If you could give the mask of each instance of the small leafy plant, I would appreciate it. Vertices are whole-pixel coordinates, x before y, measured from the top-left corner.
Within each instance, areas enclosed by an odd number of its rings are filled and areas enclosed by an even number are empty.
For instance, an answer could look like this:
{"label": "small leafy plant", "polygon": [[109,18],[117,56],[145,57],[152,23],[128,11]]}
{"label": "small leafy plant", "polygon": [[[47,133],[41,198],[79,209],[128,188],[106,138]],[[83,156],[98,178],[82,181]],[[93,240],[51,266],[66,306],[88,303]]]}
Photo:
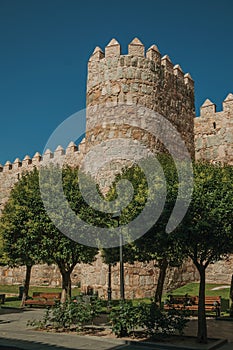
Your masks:
{"label": "small leafy plant", "polygon": [[121,302],[120,307],[111,311],[110,316],[110,321],[112,325],[112,331],[117,337],[121,337],[128,336],[131,332],[135,332],[135,330],[140,328],[144,329],[148,336],[166,336],[178,332],[181,336],[188,321],[189,312],[183,311],[171,310],[167,312],[161,309],[153,302],[149,304],[144,303],[140,303],[136,306],[133,306],[132,302]]}
{"label": "small leafy plant", "polygon": [[68,300],[64,303],[57,302],[51,309],[47,309],[44,316],[42,320],[37,321],[33,320],[28,322],[28,325],[36,326],[40,328],[45,329],[49,327],[56,329],[68,330],[75,329],[78,331],[82,329],[84,325],[92,321],[98,315],[101,310],[101,301],[97,298],[93,297],[86,299],[85,296],[79,296],[78,298],[70,301]]}
{"label": "small leafy plant", "polygon": [[118,337],[123,337],[129,335],[129,332],[133,330],[137,327],[139,321],[137,311],[139,310],[135,307],[134,307],[131,301],[126,302],[122,301],[117,309],[113,310],[110,314],[110,321],[112,325],[112,330],[114,334]]}

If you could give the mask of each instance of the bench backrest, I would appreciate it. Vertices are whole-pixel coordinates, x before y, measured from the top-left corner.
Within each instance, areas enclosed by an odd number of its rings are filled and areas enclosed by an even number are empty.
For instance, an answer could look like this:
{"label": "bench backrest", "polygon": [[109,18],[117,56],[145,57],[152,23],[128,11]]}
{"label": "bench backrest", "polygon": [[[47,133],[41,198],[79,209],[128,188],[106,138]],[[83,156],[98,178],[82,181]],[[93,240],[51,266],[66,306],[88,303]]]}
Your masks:
{"label": "bench backrest", "polygon": [[220,306],[221,302],[221,297],[219,296],[206,296],[205,299],[205,305],[215,305],[213,304],[217,302]]}
{"label": "bench backrest", "polygon": [[61,298],[61,293],[59,292],[33,292],[33,298],[40,298],[51,299],[55,299],[60,300]]}
{"label": "bench backrest", "polygon": [[190,302],[194,303],[198,303],[198,298],[196,296],[192,296],[186,295],[187,296],[181,295],[171,295],[170,298],[170,303],[175,304],[184,304]]}
{"label": "bench backrest", "polygon": [[[215,302],[217,302],[220,306],[221,302],[221,296],[205,296],[205,305],[214,305]],[[199,300],[199,297],[197,296],[193,297],[190,297],[190,299],[191,299],[196,303],[194,304],[198,304]]]}
{"label": "bench backrest", "polygon": [[[197,296],[189,296],[171,295],[170,298],[170,302],[173,304],[182,304],[188,301],[189,301],[193,304],[198,304],[199,300],[199,297]],[[221,296],[206,296],[205,299],[205,305],[214,305],[215,301],[216,302],[220,305],[221,305]]]}

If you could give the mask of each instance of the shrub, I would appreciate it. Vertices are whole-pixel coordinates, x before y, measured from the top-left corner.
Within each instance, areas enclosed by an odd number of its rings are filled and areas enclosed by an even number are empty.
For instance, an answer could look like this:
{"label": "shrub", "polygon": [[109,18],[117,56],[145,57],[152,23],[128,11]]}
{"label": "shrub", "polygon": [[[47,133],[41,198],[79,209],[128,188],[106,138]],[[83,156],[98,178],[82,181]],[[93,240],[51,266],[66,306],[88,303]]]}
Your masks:
{"label": "shrub", "polygon": [[77,299],[69,301],[68,300],[64,303],[56,303],[51,309],[47,309],[44,316],[42,320],[29,322],[28,324],[32,325],[36,325],[41,328],[45,328],[50,327],[57,329],[68,329],[75,328],[78,332],[78,330],[82,329],[83,325],[92,321],[98,314],[101,310],[100,299],[93,297],[89,297],[88,299],[84,296],[79,296]]}
{"label": "shrub", "polygon": [[185,311],[170,310],[166,312],[162,310],[153,302],[149,304],[144,303],[140,303],[136,306],[132,306],[132,302],[122,302],[119,308],[114,310],[110,314],[110,321],[112,324],[112,331],[118,337],[128,336],[130,332],[134,331],[139,328],[143,328],[149,336],[153,336],[157,335],[164,336],[178,332],[179,334],[183,334],[184,329],[188,321],[189,312]]}
{"label": "shrub", "polygon": [[121,301],[118,308],[111,311],[109,318],[112,325],[112,330],[114,334],[118,337],[122,337],[128,335],[130,331],[134,330],[137,326],[139,321],[138,308],[133,306],[132,302],[130,301],[127,302]]}

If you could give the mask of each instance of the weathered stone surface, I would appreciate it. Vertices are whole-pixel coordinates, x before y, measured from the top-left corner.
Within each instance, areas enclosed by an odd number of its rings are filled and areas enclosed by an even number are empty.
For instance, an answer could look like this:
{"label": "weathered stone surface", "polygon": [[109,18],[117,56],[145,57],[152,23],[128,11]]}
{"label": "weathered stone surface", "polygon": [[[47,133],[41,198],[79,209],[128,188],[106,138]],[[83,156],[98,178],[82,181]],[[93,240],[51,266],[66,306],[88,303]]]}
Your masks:
{"label": "weathered stone surface", "polygon": [[120,45],[116,39],[112,39],[106,47],[105,50],[105,57],[113,57],[120,56],[121,50]]}
{"label": "weathered stone surface", "polygon": [[[158,273],[158,269],[156,266],[156,260],[149,263],[142,263],[136,262],[133,265],[125,264],[125,292],[127,298],[153,297],[157,283]],[[100,254],[92,265],[84,264],[77,264],[72,274],[72,286],[81,286],[82,291],[86,292],[89,286],[102,297],[107,298],[108,265],[102,263]],[[180,268],[169,268],[166,278],[165,285],[165,290],[170,291],[177,287],[193,281],[199,281],[199,275],[196,269],[190,261],[186,261]],[[54,265],[50,266],[44,265],[35,265],[32,269],[31,284],[36,285],[61,286],[61,277],[58,268]],[[221,261],[211,265],[207,268],[206,277],[208,283],[218,283],[229,284],[231,279],[232,271],[233,257],[230,257],[228,261]],[[25,267],[16,268],[0,267],[0,284],[22,284],[25,277]],[[112,294],[113,298],[119,298],[119,264],[112,266]]]}
{"label": "weathered stone surface", "polygon": [[219,112],[216,112],[216,105],[208,99],[204,103],[201,107],[201,113],[200,117],[194,119],[194,124],[195,150],[195,156],[197,160],[202,159],[214,162],[227,163],[233,165],[233,124],[232,120],[233,114],[233,95],[229,94],[223,102],[223,110]]}
{"label": "weathered stone surface", "polygon": [[144,46],[138,38],[134,38],[130,44],[129,43],[128,49],[129,55],[130,55],[138,57],[144,57],[145,53],[145,49]]}

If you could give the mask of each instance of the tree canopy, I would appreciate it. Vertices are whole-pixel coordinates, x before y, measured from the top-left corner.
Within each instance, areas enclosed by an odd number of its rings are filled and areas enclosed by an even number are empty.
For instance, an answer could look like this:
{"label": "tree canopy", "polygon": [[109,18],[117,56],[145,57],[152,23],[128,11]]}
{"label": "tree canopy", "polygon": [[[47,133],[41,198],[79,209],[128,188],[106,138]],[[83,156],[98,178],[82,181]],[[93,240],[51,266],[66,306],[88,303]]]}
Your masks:
{"label": "tree canopy", "polygon": [[[90,263],[94,260],[97,253],[97,249],[91,247],[85,246],[73,241],[60,232],[55,226],[47,214],[42,201],[39,184],[39,173],[36,168],[31,172],[23,174],[11,192],[10,197],[3,211],[1,219],[0,230],[3,240],[3,249],[5,257],[5,261],[11,266],[18,266],[25,265],[30,269],[36,263],[44,262],[49,264],[54,263],[58,265],[62,276],[63,298],[65,300],[67,293],[70,294],[71,283],[70,278],[71,273],[75,265],[80,262]],[[70,205],[77,211],[83,203],[78,186],[78,170],[67,167],[63,171],[63,181],[64,191],[68,199]],[[26,292],[28,291],[30,276],[29,272],[25,284]],[[55,206],[59,203],[54,203]]]}

